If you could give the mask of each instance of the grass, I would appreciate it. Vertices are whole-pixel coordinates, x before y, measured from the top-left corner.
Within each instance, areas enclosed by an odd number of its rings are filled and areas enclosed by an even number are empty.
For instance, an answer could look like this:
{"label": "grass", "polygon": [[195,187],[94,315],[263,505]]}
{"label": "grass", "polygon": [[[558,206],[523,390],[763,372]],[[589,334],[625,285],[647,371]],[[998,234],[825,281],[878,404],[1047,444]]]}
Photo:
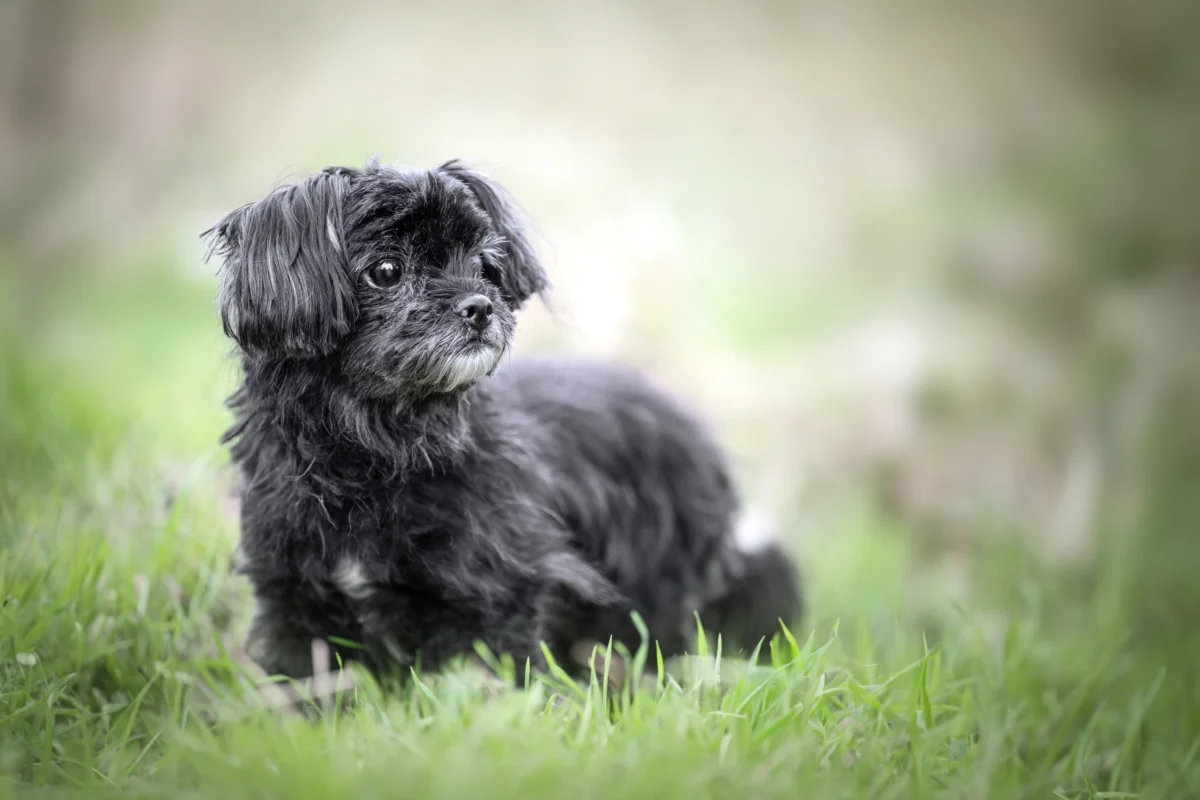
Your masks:
{"label": "grass", "polygon": [[936,619],[917,619],[905,609],[905,545],[895,525],[865,505],[834,520],[837,530],[808,564],[812,613],[801,630],[782,632],[772,645],[772,666],[752,669],[712,648],[668,665],[669,678],[611,702],[601,681],[580,687],[536,675],[525,692],[486,698],[460,673],[427,677],[402,689],[360,681],[348,707],[301,719],[267,709],[232,653],[245,621],[246,590],[226,569],[235,531],[221,505],[224,456],[214,442],[224,419],[220,402],[232,377],[211,311],[211,288],[167,279],[81,286],[56,299],[53,321],[29,337],[4,329],[0,419],[0,795],[36,796],[132,794],[171,797],[652,797],[1200,797],[1200,744],[1192,666],[1179,648],[1138,646],[1107,583],[1050,574],[1012,546],[996,547],[976,564],[979,593],[967,608],[947,605]]}

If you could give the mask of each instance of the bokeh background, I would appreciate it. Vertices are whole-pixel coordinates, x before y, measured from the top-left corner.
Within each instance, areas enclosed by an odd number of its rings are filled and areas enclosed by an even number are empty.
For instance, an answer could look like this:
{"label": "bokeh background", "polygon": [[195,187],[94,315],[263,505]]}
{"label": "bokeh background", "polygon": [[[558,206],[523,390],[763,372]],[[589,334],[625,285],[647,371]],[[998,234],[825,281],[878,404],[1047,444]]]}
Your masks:
{"label": "bokeh background", "polygon": [[[5,546],[47,548],[76,529],[100,530],[119,547],[146,548],[174,496],[218,509],[165,544],[183,555],[220,552],[235,534],[223,497],[225,455],[217,443],[235,370],[215,314],[215,263],[205,263],[199,233],[229,209],[259,197],[278,182],[333,163],[357,165],[371,156],[423,166],[458,156],[492,173],[523,202],[557,288],[551,305],[525,313],[518,347],[621,358],[641,364],[704,411],[736,457],[749,500],[778,517],[810,580],[813,620],[881,616],[932,631],[949,612],[1002,617],[1036,590],[1069,628],[1111,632],[1143,657],[1190,663],[1200,611],[1200,340],[1200,5],[1183,2],[711,2],[320,2],[94,3],[83,0],[8,0],[0,5],[0,263],[3,303],[0,439]],[[1195,701],[1200,689],[1186,671],[1171,673]]]}

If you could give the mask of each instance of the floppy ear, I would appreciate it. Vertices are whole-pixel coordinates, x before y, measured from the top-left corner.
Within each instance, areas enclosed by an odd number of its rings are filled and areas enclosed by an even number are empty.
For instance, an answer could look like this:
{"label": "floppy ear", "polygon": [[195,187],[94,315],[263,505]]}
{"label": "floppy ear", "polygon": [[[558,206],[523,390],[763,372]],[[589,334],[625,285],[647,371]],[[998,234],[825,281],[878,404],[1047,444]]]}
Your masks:
{"label": "floppy ear", "polygon": [[502,264],[485,266],[486,277],[498,286],[511,307],[518,308],[533,295],[548,288],[549,282],[537,256],[525,235],[520,215],[513,200],[503,188],[483,175],[457,160],[452,160],[438,167],[437,172],[455,179],[466,186],[484,211],[491,219],[496,230],[504,239]]}
{"label": "floppy ear", "polygon": [[313,357],[331,353],[353,325],[357,306],[344,252],[343,205],[350,181],[346,173],[322,172],[294,185],[278,188],[262,200],[233,211],[203,235],[209,240],[208,258],[214,251],[224,260],[218,304],[225,332],[246,352],[268,352],[294,357]]}

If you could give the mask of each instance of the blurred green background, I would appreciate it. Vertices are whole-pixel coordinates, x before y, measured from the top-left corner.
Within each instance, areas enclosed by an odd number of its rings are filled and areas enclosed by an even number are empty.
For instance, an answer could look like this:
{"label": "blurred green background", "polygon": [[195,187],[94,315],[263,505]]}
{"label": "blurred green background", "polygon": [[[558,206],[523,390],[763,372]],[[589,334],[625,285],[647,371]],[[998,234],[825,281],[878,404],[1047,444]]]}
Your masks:
{"label": "blurred green background", "polygon": [[179,560],[212,558],[233,541],[220,436],[235,368],[215,314],[215,264],[204,264],[199,231],[282,180],[334,163],[358,165],[371,155],[427,167],[456,156],[492,172],[524,205],[556,286],[552,309],[532,307],[520,324],[519,351],[553,350],[634,360],[697,405],[735,454],[749,500],[778,516],[811,581],[813,623],[857,615],[893,615],[933,631],[951,609],[1000,618],[1038,591],[1065,631],[1102,630],[1140,659],[1174,665],[1166,717],[1200,731],[1200,442],[1200,6],[1183,2],[693,2],[327,3],[90,3],[83,0],[7,0],[0,9],[0,356],[0,546],[49,552],[83,526],[136,551],[172,496],[189,492],[205,522],[165,544]]}

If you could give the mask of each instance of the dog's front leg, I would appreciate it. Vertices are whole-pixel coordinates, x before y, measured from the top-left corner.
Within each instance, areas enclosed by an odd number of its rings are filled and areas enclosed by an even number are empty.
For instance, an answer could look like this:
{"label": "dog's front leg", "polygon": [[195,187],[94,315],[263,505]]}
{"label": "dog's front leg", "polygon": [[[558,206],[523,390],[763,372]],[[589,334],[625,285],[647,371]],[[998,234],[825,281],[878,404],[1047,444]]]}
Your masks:
{"label": "dog's front leg", "polygon": [[312,647],[312,637],[293,628],[276,614],[260,608],[255,615],[245,639],[245,653],[267,676],[280,676],[295,680],[307,678],[313,674]]}
{"label": "dog's front leg", "polygon": [[340,615],[298,581],[272,581],[256,582],[255,589],[256,609],[245,639],[245,648],[248,656],[269,675],[286,677],[297,680],[309,678],[325,666],[314,663],[313,640],[325,642],[334,665],[355,658],[355,652],[332,642],[331,637],[354,641],[360,633],[351,619],[339,619]]}

